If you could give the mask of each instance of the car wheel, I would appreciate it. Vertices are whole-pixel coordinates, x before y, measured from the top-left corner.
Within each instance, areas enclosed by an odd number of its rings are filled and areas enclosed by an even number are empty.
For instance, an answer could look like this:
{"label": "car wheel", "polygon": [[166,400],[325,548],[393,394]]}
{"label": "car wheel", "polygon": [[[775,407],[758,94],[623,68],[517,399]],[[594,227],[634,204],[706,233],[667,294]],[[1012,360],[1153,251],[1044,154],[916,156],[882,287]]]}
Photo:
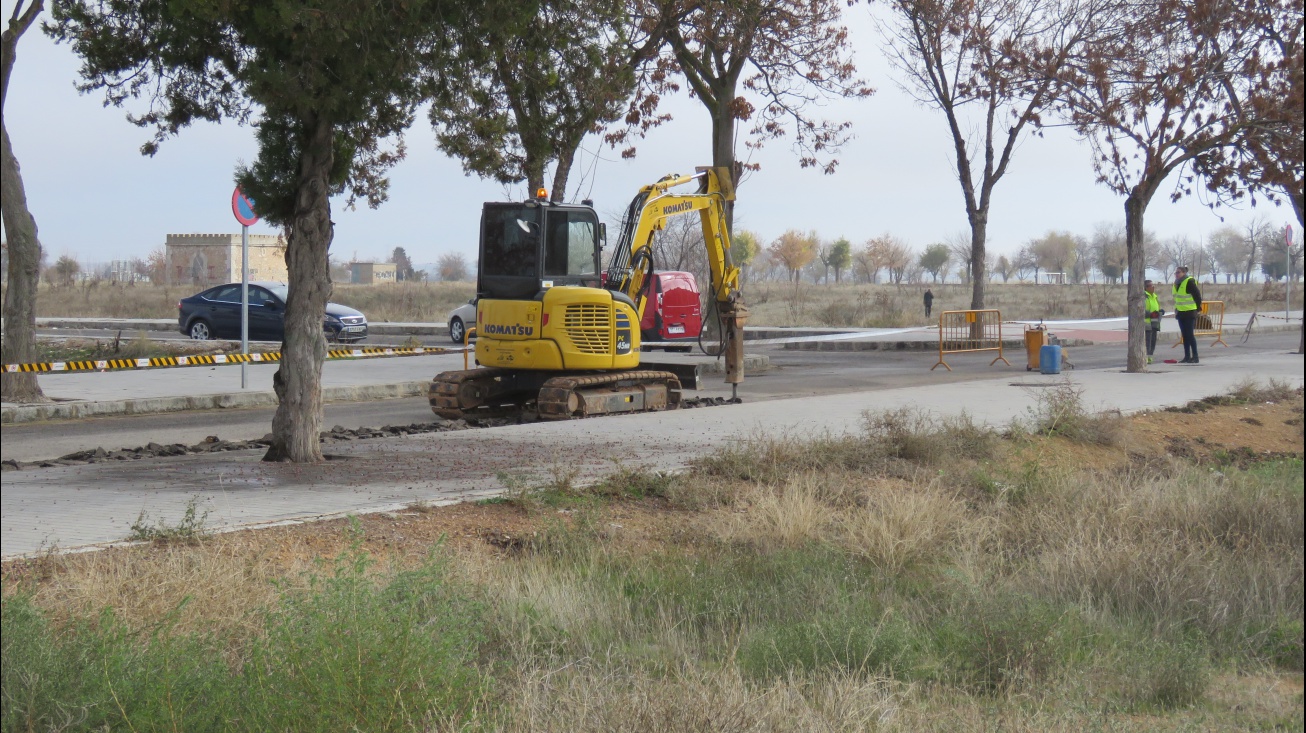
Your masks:
{"label": "car wheel", "polygon": [[455,343],[460,344],[464,343],[465,331],[465,326],[461,318],[455,316],[449,320],[449,331],[451,340]]}
{"label": "car wheel", "polygon": [[209,325],[205,320],[196,320],[189,325],[188,334],[191,339],[198,340],[208,340],[214,338]]}

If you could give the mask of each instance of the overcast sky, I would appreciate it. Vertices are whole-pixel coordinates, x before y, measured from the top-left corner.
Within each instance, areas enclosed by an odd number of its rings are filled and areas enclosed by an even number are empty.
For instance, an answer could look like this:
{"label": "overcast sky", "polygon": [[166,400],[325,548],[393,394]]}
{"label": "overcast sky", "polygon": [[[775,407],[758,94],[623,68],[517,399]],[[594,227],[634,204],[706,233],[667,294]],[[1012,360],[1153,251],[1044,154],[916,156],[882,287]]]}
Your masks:
{"label": "overcast sky", "polygon": [[[151,134],[126,122],[123,109],[103,107],[101,95],[79,95],[74,88],[78,59],[34,28],[21,40],[4,114],[43,245],[53,258],[69,253],[85,263],[141,257],[162,246],[168,233],[239,233],[230,205],[235,167],[258,153],[251,130],[231,124],[201,124],[164,143],[154,158],[140,156],[139,147]],[[865,6],[844,10],[859,69],[877,94],[857,102],[837,101],[815,114],[852,121],[855,138],[842,150],[834,176],[799,167],[796,155],[783,140],[773,141],[753,160],[763,167],[741,185],[735,225],[752,230],[767,244],[787,229],[814,230],[824,239],[849,238],[857,247],[871,237],[890,232],[918,249],[968,229],[944,117],[915,104],[899,89],[880,49],[880,40]],[[481,202],[525,197],[525,185],[512,189],[463,174],[460,164],[439,152],[424,113],[407,136],[409,156],[391,172],[391,199],[376,210],[345,211],[343,199],[333,199],[333,259],[385,260],[396,246],[404,246],[415,263],[430,263],[446,252],[461,252],[474,262]],[[1052,228],[1089,236],[1096,223],[1123,221],[1123,199],[1095,181],[1088,146],[1066,129],[1051,129],[1044,138],[1024,140],[993,197],[988,238],[990,252],[1009,253]],[[640,186],[710,162],[709,118],[695,99],[673,99],[668,109],[676,118],[639,144],[639,156],[632,162],[588,139],[571,176],[582,184],[568,198],[592,198],[604,218],[616,219]],[[1258,214],[1280,229],[1292,219],[1291,209],[1263,204],[1255,209],[1212,211],[1196,198],[1170,204],[1168,184],[1148,209],[1146,225],[1162,239],[1183,234],[1196,241],[1225,223],[1237,225]],[[260,223],[250,233],[274,233]],[[7,21],[14,1],[3,1]]]}

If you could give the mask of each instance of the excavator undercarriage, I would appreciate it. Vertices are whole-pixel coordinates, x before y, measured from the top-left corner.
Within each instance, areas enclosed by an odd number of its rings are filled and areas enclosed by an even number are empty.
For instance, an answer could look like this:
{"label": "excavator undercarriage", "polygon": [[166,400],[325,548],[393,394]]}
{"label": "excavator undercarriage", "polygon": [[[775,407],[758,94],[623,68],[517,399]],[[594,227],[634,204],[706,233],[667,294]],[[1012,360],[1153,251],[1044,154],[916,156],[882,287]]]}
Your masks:
{"label": "excavator undercarriage", "polygon": [[675,373],[642,369],[613,372],[537,373],[495,368],[443,372],[436,376],[429,390],[429,400],[435,414],[448,419],[472,419],[510,416],[534,409],[542,419],[561,420],[619,413],[661,411],[678,407],[682,397],[681,382]]}

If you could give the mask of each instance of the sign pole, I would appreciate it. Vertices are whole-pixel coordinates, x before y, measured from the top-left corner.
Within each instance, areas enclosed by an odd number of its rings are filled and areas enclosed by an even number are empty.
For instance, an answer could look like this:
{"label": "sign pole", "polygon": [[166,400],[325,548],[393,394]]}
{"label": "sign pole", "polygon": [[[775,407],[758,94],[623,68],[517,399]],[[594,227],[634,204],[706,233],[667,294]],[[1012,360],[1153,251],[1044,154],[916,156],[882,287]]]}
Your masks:
{"label": "sign pole", "polygon": [[[248,254],[248,225],[242,225],[242,268],[241,315],[241,355],[249,355],[248,329],[249,323],[249,277]],[[247,361],[241,361],[241,389],[247,389]]]}
{"label": "sign pole", "polygon": [[[249,352],[248,334],[249,318],[249,275],[248,252],[248,227],[260,219],[254,211],[255,202],[247,196],[246,197],[238,186],[233,192],[232,203],[233,214],[242,227],[241,242],[242,248],[241,279],[241,354],[247,356]],[[247,389],[247,360],[241,360],[241,389]]]}

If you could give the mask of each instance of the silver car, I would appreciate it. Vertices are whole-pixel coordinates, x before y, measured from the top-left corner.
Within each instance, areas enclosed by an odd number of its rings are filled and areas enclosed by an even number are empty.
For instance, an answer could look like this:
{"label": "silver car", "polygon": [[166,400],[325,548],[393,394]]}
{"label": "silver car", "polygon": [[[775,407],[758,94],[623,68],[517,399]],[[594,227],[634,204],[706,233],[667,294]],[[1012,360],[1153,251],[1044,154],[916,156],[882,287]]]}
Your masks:
{"label": "silver car", "polygon": [[469,325],[474,327],[476,320],[476,298],[472,298],[468,303],[461,305],[452,311],[448,318],[448,329],[451,340],[455,343],[462,344],[466,335],[466,330]]}

